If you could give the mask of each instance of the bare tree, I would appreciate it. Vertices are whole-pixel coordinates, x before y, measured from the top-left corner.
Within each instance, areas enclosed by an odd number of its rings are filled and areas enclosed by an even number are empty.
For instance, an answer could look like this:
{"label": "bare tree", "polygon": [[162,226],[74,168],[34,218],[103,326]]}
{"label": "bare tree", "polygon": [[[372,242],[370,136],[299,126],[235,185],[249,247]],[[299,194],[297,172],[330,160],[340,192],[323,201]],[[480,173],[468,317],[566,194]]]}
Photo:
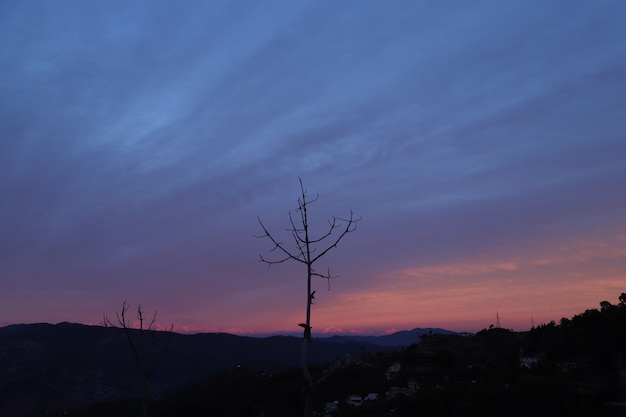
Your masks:
{"label": "bare tree", "polygon": [[[272,235],[258,216],[258,220],[264,234],[257,237],[270,239],[274,246],[270,251],[278,254],[273,260],[260,255],[260,262],[267,264],[269,269],[272,265],[292,261],[300,263],[306,267],[307,273],[306,315],[305,322],[298,325],[304,329],[303,342],[301,352],[301,361],[305,382],[305,417],[312,416],[312,398],[315,385],[308,366],[307,355],[307,348],[311,341],[311,307],[316,293],[312,289],[312,276],[327,279],[330,287],[330,279],[337,276],[332,276],[329,268],[326,273],[321,273],[314,269],[314,264],[332,249],[337,247],[340,241],[348,234],[356,230],[357,224],[361,219],[355,219],[351,210],[347,218],[332,217],[328,222],[328,228],[325,233],[317,237],[312,236],[310,229],[308,213],[309,205],[317,201],[319,196],[309,199],[301,178],[299,178],[301,193],[297,201],[299,207],[289,212],[290,228],[287,229],[293,239],[294,247],[289,247]],[[296,213],[300,216],[295,221],[292,213]]]}
{"label": "bare tree", "polygon": [[106,314],[103,314],[103,323],[105,327],[122,328],[132,350],[134,360],[136,367],[137,376],[141,387],[142,395],[142,416],[147,417],[149,400],[148,380],[160,362],[164,354],[170,339],[173,328],[172,324],[164,333],[157,331],[156,318],[157,314],[156,309],[151,320],[148,322],[140,305],[138,305],[136,317],[139,325],[134,327],[133,320],[127,317],[127,313],[130,307],[124,301],[120,312],[116,312],[116,322],[112,321]]}

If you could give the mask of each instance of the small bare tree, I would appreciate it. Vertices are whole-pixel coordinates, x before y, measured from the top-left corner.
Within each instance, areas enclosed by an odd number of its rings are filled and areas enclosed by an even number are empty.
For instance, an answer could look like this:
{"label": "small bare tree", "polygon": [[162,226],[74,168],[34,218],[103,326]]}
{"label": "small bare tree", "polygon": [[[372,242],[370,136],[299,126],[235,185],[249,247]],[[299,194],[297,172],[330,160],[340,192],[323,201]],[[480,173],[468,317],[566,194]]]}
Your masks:
{"label": "small bare tree", "polygon": [[[299,178],[301,193],[297,201],[299,207],[289,212],[290,228],[287,229],[293,238],[294,247],[289,247],[272,235],[258,216],[258,220],[264,234],[259,238],[268,238],[273,244],[272,252],[277,252],[278,256],[274,259],[269,259],[260,254],[260,262],[267,264],[269,269],[272,265],[292,261],[298,262],[304,265],[307,271],[306,315],[305,322],[298,325],[304,328],[303,342],[301,352],[301,363],[305,381],[305,417],[312,416],[312,399],[315,385],[308,366],[307,355],[307,348],[311,341],[311,307],[316,292],[312,290],[312,276],[327,279],[330,289],[330,279],[337,277],[331,275],[329,268],[326,273],[321,273],[314,269],[314,264],[332,249],[337,247],[340,241],[348,234],[356,230],[357,224],[361,219],[355,219],[351,210],[347,218],[332,217],[328,222],[329,226],[325,233],[317,237],[313,237],[309,228],[309,220],[308,213],[309,205],[317,201],[319,194],[314,199],[309,199],[301,178]],[[296,221],[293,216],[292,212],[299,215]]]}
{"label": "small bare tree", "polygon": [[142,395],[142,416],[147,417],[149,400],[148,380],[160,362],[164,354],[172,334],[173,326],[172,324],[164,333],[157,331],[156,319],[157,313],[155,309],[152,319],[148,322],[140,305],[138,305],[136,317],[139,325],[135,327],[133,321],[127,317],[127,313],[130,307],[124,301],[120,312],[116,312],[116,322],[112,321],[106,314],[103,314],[103,323],[105,327],[122,328],[132,351],[134,360],[136,367],[137,376],[141,387]]}

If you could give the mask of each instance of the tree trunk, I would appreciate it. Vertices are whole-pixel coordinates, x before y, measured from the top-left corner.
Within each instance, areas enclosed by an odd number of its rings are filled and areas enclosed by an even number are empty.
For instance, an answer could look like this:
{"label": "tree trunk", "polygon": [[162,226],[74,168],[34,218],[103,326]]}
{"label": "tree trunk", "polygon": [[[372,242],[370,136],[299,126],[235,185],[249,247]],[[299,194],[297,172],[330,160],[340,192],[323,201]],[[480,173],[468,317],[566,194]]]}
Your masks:
{"label": "tree trunk", "polygon": [[307,356],[307,351],[310,340],[306,336],[303,340],[301,355],[301,360],[303,373],[305,380],[305,384],[304,388],[305,392],[305,402],[304,417],[312,417],[313,398],[314,384],[308,367]]}
{"label": "tree trunk", "polygon": [[142,390],[142,417],[147,417],[148,415],[148,411],[149,397],[148,393],[147,380],[142,376],[141,380]]}
{"label": "tree trunk", "polygon": [[[312,267],[310,260],[310,251],[307,243],[307,270],[307,299],[306,320],[304,330],[304,334],[301,355],[302,368],[305,380],[305,404],[304,417],[312,417],[312,398],[314,387],[313,380],[308,365],[308,346],[311,341],[311,328],[310,324],[311,310],[311,305],[312,301],[311,296],[311,289]],[[307,233],[307,241],[308,243],[308,233],[306,225],[305,228],[305,233]]]}

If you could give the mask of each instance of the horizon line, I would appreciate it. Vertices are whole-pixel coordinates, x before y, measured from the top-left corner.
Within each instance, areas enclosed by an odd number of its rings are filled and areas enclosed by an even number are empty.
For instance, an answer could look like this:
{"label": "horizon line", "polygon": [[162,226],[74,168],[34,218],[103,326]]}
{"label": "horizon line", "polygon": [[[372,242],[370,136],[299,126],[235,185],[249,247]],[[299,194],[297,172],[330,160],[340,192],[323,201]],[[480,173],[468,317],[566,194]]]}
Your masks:
{"label": "horizon line", "polygon": [[[172,332],[184,335],[207,334],[227,334],[245,337],[255,337],[259,338],[279,336],[294,337],[302,337],[302,331],[287,331],[283,330],[269,331],[254,331],[242,329],[220,329],[213,327],[206,326],[174,325]],[[466,333],[475,334],[479,331],[469,330],[453,330],[438,326],[418,327],[407,329],[399,329],[393,328],[385,330],[354,330],[332,329],[335,331],[329,331],[311,332],[315,337],[326,338],[336,336],[351,337],[380,337],[389,336],[401,332],[411,332],[417,330],[439,330],[459,334]],[[77,325],[81,325],[91,327],[107,327],[102,322],[94,323],[73,322],[64,320],[56,323],[44,322],[0,323],[0,328],[13,326],[32,325],[60,325],[64,324]],[[169,331],[167,326],[157,326],[156,331]],[[525,331],[529,330],[521,330],[507,329],[516,332]]]}

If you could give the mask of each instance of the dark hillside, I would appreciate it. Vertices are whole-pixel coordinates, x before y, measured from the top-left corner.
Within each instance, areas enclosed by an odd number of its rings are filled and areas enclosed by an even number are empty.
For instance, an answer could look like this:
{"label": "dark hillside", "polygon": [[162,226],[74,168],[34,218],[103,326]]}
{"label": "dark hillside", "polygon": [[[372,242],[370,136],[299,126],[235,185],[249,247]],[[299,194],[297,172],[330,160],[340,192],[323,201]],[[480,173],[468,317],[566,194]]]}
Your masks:
{"label": "dark hillside", "polygon": [[[93,402],[117,401],[140,396],[131,349],[121,329],[65,323],[55,325],[47,324],[17,325],[0,328],[0,415],[19,417],[78,407]],[[241,365],[251,370],[273,372],[298,365],[301,339],[294,337],[273,337],[263,338],[243,337],[222,333],[187,335],[173,333],[163,360],[150,379],[150,391],[153,396],[164,395],[194,384],[221,371]],[[315,339],[310,350],[310,363],[318,364],[344,358],[348,354],[356,354],[379,351],[382,347],[353,341],[337,344]]]}
{"label": "dark hillside", "polygon": [[415,328],[411,330],[404,330],[381,336],[335,336],[325,339],[332,342],[344,342],[348,340],[353,341],[372,344],[389,347],[390,348],[402,346],[408,346],[419,342],[422,337],[431,334],[457,334],[454,332],[439,328]]}

